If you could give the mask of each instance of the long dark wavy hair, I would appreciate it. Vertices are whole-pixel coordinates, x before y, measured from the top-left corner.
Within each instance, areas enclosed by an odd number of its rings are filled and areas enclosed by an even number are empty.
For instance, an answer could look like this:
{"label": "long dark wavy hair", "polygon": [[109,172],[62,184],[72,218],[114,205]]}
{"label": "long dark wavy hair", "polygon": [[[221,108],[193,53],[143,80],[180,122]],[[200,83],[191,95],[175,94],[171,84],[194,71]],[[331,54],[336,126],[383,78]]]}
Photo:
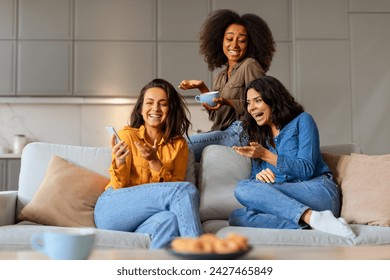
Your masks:
{"label": "long dark wavy hair", "polygon": [[248,45],[245,57],[251,57],[258,61],[265,72],[268,72],[275,50],[275,42],[271,31],[267,23],[261,18],[254,14],[245,14],[241,16],[232,10],[222,9],[210,13],[203,24],[199,34],[200,42],[200,54],[204,55],[204,60],[208,65],[208,69],[212,71],[216,68],[220,68],[228,62],[227,58],[222,50],[223,41],[226,29],[232,24],[238,24],[245,27],[248,35]]}
{"label": "long dark wavy hair", "polygon": [[[249,89],[254,89],[259,93],[264,103],[271,107],[271,121],[279,130],[283,128],[296,117],[304,111],[303,106],[299,104],[280,81],[271,76],[263,76],[256,79],[249,83],[245,91],[243,103],[246,109],[248,108],[247,95]],[[253,142],[257,142],[266,147],[273,138],[271,128],[267,125],[259,126],[247,110],[246,111],[243,121],[244,133],[242,136],[244,138],[249,136],[249,141]]]}
{"label": "long dark wavy hair", "polygon": [[138,128],[145,123],[142,114],[142,108],[146,91],[151,88],[160,88],[166,92],[168,100],[169,108],[168,115],[165,123],[163,127],[163,131],[164,137],[166,143],[172,141],[175,137],[180,136],[188,136],[188,132],[191,127],[191,123],[189,119],[190,113],[186,104],[183,97],[178,93],[173,85],[167,81],[163,79],[158,78],[153,80],[147,84],[143,87],[132,112],[130,118],[129,122],[129,126],[136,128]]}

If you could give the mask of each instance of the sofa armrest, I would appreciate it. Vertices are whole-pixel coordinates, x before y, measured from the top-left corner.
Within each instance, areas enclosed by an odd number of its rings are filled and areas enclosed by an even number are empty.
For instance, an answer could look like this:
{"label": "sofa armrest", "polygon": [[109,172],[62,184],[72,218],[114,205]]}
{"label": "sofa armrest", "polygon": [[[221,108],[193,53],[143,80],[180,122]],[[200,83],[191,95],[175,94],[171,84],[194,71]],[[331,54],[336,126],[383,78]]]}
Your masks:
{"label": "sofa armrest", "polygon": [[18,195],[18,191],[0,191],[0,226],[3,226],[15,224],[16,219],[15,215],[16,211],[17,199]]}

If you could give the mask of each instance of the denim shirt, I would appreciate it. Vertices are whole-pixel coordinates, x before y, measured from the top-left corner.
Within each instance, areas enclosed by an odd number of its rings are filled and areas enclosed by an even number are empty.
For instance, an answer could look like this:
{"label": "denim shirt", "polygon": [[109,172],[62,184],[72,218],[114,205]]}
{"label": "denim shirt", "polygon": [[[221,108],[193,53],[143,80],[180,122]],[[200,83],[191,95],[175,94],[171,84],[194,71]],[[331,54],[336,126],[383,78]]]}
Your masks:
{"label": "denim shirt", "polygon": [[257,173],[264,169],[269,168],[276,175],[275,182],[283,182],[306,181],[318,176],[322,174],[331,173],[329,168],[322,158],[320,150],[319,132],[316,123],[310,114],[303,112],[290,122],[280,131],[279,135],[274,138],[275,148],[269,145],[266,148],[278,156],[276,167],[266,162],[252,159],[252,172],[251,179],[255,179]]}

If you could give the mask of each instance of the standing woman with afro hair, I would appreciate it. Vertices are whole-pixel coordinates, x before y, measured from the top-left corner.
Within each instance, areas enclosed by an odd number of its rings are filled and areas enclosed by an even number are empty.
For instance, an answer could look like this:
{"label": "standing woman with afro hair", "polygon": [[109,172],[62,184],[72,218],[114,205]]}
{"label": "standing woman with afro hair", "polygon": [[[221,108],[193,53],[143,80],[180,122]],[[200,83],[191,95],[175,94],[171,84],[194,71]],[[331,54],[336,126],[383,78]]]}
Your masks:
{"label": "standing woman with afro hair", "polygon": [[[275,50],[275,43],[270,28],[264,20],[255,14],[245,14],[241,16],[232,10],[222,9],[210,13],[203,25],[200,32],[200,52],[204,57],[210,71],[220,68],[225,67],[214,79],[213,91],[219,91],[219,97],[214,99],[216,106],[210,106],[205,103],[201,104],[207,110],[212,126],[210,132],[193,135],[188,139],[189,148],[193,150],[197,161],[199,161],[203,150],[206,146],[214,144],[229,146],[236,146],[242,144],[239,136],[242,130],[241,121],[245,111],[242,100],[245,88],[252,80],[264,75],[269,69]],[[183,80],[178,87],[185,90],[197,88],[202,94],[210,91],[206,84],[201,80]]]}

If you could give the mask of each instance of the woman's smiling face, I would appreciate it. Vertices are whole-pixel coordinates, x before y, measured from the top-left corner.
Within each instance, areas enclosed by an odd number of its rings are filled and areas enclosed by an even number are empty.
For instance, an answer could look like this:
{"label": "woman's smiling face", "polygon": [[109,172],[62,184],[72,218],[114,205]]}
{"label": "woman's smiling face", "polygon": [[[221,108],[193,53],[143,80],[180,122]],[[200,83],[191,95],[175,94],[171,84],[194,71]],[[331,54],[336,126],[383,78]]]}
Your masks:
{"label": "woman's smiling face", "polygon": [[169,110],[169,106],[167,93],[163,89],[156,87],[152,88],[149,88],[145,93],[142,108],[142,115],[145,123],[145,127],[149,127],[161,129],[165,122],[167,118]]}
{"label": "woman's smiling face", "polygon": [[256,123],[260,126],[267,125],[271,126],[273,125],[272,120],[272,111],[270,106],[264,102],[259,92],[252,88],[250,88],[247,93],[247,109],[251,116],[255,119]]}
{"label": "woman's smiling face", "polygon": [[248,40],[247,32],[245,27],[241,25],[237,24],[231,24],[226,29],[223,41],[223,51],[229,62],[229,65],[233,65],[242,60],[245,56],[247,50]]}

